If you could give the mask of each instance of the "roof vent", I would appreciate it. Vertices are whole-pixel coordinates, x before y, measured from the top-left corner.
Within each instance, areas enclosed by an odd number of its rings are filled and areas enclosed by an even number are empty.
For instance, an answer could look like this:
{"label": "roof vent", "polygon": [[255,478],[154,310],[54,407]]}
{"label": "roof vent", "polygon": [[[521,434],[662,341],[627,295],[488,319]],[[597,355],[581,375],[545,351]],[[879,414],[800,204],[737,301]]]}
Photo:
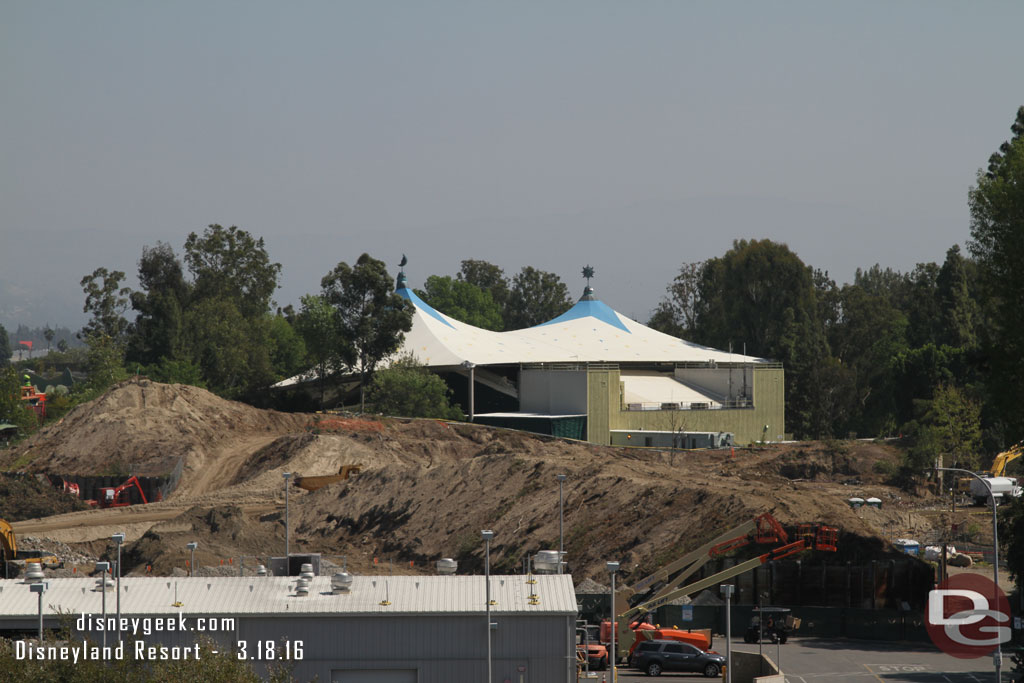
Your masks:
{"label": "roof vent", "polygon": [[560,562],[560,555],[559,551],[549,550],[540,550],[533,558],[533,562],[534,572],[538,574],[550,574],[557,573]]}
{"label": "roof vent", "polygon": [[267,570],[265,566],[261,564],[256,568],[256,573],[257,575],[262,577],[267,576]]}
{"label": "roof vent", "polygon": [[436,562],[436,570],[439,575],[451,575],[456,573],[458,564],[453,558],[442,558]]}
{"label": "roof vent", "polygon": [[313,565],[310,563],[305,563],[301,565],[301,571],[300,576],[307,579],[312,579],[315,575],[313,571]]}
{"label": "roof vent", "polygon": [[309,580],[303,577],[298,579],[296,587],[296,595],[299,597],[304,597],[308,595],[309,591]]}
{"label": "roof vent", "polygon": [[332,591],[335,595],[340,593],[345,594],[350,593],[353,583],[353,579],[352,575],[345,571],[335,573],[332,577],[331,582]]}
{"label": "roof vent", "polygon": [[29,563],[29,569],[28,567],[24,580],[25,584],[42,582],[45,577],[42,567],[40,563]]}
{"label": "roof vent", "polygon": [[108,591],[112,589],[114,585],[114,581],[106,576],[104,576],[97,579],[96,582],[95,589],[93,590],[100,591],[106,590]]}

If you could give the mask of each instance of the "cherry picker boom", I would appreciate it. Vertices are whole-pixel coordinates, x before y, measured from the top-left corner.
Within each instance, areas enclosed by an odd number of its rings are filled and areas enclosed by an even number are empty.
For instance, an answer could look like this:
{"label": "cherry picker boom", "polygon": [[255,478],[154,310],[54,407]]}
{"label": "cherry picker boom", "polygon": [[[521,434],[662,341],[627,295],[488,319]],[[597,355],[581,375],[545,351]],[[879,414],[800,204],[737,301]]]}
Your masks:
{"label": "cherry picker boom", "polygon": [[[704,590],[773,560],[778,560],[809,549],[835,551],[838,529],[830,526],[801,525],[798,529],[798,539],[788,543],[788,536],[780,524],[769,515],[765,514],[724,534],[639,582],[636,587],[648,586],[683,568],[682,573],[657,591],[653,596],[642,601],[616,616],[616,661],[623,661],[631,654],[639,640],[654,637],[656,631],[637,628],[636,621],[643,615],[679,598]],[[781,546],[715,574],[680,588],[676,587],[711,558],[752,542],[782,542]]]}

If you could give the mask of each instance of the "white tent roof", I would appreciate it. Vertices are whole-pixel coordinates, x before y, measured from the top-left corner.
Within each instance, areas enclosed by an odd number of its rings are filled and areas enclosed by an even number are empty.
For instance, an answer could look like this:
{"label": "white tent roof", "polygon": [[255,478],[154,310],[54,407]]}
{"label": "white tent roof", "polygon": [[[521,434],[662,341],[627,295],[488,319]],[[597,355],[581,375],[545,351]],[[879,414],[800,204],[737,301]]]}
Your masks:
{"label": "white tent roof", "polygon": [[[527,329],[499,332],[482,329],[456,320],[432,308],[407,287],[403,286],[395,291],[411,302],[415,308],[411,329],[405,336],[403,345],[393,358],[411,354],[422,364],[432,367],[458,366],[467,361],[476,365],[496,365],[526,363],[629,362],[669,362],[764,363],[765,359],[723,351],[685,341],[649,328],[618,313],[590,294],[591,290],[567,312],[550,321]],[[278,382],[275,387],[289,386],[310,378],[310,372]]]}
{"label": "white tent roof", "polygon": [[726,352],[688,342],[657,331],[621,315],[600,301],[586,296],[568,311],[555,319],[530,328],[503,332],[488,331],[460,322],[433,309],[408,288],[400,288],[397,293],[412,302],[415,308],[412,329],[407,335],[400,354],[410,353],[427,366],[452,366],[467,361],[479,365],[519,363],[628,362],[766,362],[762,359]]}

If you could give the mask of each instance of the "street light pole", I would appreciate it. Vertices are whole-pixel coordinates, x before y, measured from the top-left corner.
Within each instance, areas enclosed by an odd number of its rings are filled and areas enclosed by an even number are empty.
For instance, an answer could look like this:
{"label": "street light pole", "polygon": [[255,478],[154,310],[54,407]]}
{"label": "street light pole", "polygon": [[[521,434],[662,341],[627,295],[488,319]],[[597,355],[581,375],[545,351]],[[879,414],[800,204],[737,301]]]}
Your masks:
{"label": "street light pole", "polygon": [[563,523],[563,484],[568,476],[564,474],[556,475],[559,485],[559,554],[558,575],[563,573],[564,546]]}
{"label": "street light pole", "polygon": [[726,601],[726,624],[725,628],[726,640],[726,683],[732,683],[731,648],[731,598],[734,593],[735,586],[731,584],[720,585],[720,590]]}
{"label": "street light pole", "polygon": [[[112,534],[112,539],[117,545],[117,558],[116,589],[117,593],[116,600],[117,619],[119,625],[121,616],[120,601],[121,594],[120,589],[121,567],[121,547],[126,535],[122,532]],[[120,627],[118,630],[118,639],[121,643],[122,637]]]}
{"label": "street light pole", "polygon": [[187,549],[191,552],[190,568],[189,575],[190,577],[194,576],[194,568],[195,570],[194,561],[194,554],[197,547],[197,542],[191,542],[186,545]]}
{"label": "street light pole", "polygon": [[106,614],[106,589],[107,573],[109,570],[109,562],[96,562],[96,570],[100,572],[100,582],[103,625],[102,646],[105,650],[106,644],[107,625]]}
{"label": "street light pole", "polygon": [[30,591],[38,594],[38,632],[40,645],[42,643],[44,638],[43,623],[43,615],[42,604],[43,594],[48,588],[48,582],[41,581],[30,585]]}
{"label": "street light pole", "polygon": [[620,566],[619,562],[608,561],[606,564],[606,570],[610,573],[611,585],[610,632],[611,632],[610,643],[609,660],[611,664],[612,678],[612,683],[616,683],[617,677],[616,671],[617,657],[615,640],[616,634],[615,593],[615,575]]}
{"label": "street light pole", "polygon": [[491,634],[492,626],[490,612],[491,601],[490,594],[489,567],[489,545],[494,536],[493,530],[481,530],[482,537],[485,542],[485,581],[486,585],[485,592],[486,613],[487,635],[487,683],[492,683],[492,665]]}
{"label": "street light pole", "polygon": [[476,364],[468,360],[462,361],[462,366],[468,370],[469,376],[469,407],[468,416],[469,422],[473,422],[475,418],[475,370]]}
{"label": "street light pole", "polygon": [[286,515],[285,523],[286,531],[286,551],[285,555],[286,567],[286,575],[290,575],[290,540],[289,505],[289,485],[292,474],[291,472],[283,472],[282,475],[284,479],[285,485]]}
{"label": "street light pole", "polygon": [[[992,508],[993,544],[993,580],[997,590],[999,585],[999,575],[998,570],[999,556],[997,518],[997,506],[992,487],[992,483],[973,471],[957,468],[936,467],[936,471],[949,471],[969,474],[983,483],[989,491],[989,498]],[[1001,680],[1001,643],[997,642],[993,658],[995,673],[995,678],[997,682]],[[999,594],[994,589],[993,600]]]}

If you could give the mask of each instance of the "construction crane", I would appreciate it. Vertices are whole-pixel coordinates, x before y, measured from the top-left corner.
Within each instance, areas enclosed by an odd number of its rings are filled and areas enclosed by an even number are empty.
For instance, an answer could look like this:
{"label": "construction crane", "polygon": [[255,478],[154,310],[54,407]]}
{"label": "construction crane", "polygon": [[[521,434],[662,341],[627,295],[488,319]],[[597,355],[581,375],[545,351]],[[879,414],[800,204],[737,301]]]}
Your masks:
{"label": "construction crane", "polygon": [[[839,528],[830,526],[805,524],[798,526],[797,540],[789,542],[789,537],[781,525],[771,515],[766,513],[725,533],[640,581],[631,589],[632,595],[661,581],[667,581],[652,594],[616,616],[616,661],[626,661],[639,641],[658,636],[659,630],[639,628],[639,618],[676,599],[699,592],[769,562],[811,549],[835,552]],[[782,545],[758,556],[688,585],[677,587],[710,559],[752,543],[782,543]],[[676,571],[681,572],[669,582],[668,577]]]}

